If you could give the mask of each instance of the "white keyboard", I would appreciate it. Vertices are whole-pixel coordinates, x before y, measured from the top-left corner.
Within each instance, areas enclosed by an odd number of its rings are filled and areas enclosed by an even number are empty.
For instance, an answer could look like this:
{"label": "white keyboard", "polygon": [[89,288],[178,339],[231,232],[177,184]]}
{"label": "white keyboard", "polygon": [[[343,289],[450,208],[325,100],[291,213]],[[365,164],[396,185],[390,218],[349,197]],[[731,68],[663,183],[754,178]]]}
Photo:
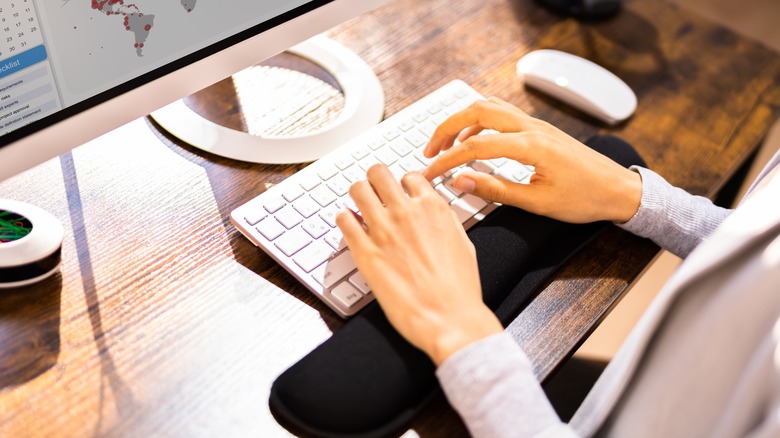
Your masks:
{"label": "white keyboard", "polygon": [[[422,169],[432,161],[423,156],[422,151],[436,128],[446,117],[483,97],[461,81],[453,81],[431,93],[231,212],[230,221],[250,240],[265,251],[337,313],[344,318],[353,315],[374,299],[366,281],[356,269],[354,261],[335,222],[336,214],[345,208],[357,209],[348,194],[351,183],[365,179],[365,170],[377,163],[385,163],[399,180],[407,172]],[[467,229],[480,221],[499,205],[460,191],[452,185],[453,177],[460,169],[455,169],[433,181],[435,189],[451,206]],[[471,169],[494,174],[516,182],[528,183],[533,169],[511,160],[497,159],[467,163]]]}

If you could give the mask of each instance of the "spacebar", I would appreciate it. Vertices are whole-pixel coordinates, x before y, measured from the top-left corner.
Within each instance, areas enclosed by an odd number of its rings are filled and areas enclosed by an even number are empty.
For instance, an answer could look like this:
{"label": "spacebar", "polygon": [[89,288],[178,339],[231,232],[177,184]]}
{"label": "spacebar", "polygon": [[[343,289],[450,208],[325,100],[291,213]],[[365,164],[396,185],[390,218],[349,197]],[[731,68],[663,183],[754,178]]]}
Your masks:
{"label": "spacebar", "polygon": [[482,199],[472,195],[468,194],[452,202],[450,206],[456,214],[461,222],[464,223],[488,205],[487,202]]}

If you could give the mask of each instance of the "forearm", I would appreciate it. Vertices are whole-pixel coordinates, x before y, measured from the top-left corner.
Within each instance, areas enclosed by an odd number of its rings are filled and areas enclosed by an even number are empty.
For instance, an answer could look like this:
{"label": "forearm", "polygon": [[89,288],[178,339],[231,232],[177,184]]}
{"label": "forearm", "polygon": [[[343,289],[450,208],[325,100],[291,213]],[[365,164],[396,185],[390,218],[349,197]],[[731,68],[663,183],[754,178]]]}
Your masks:
{"label": "forearm", "polygon": [[483,339],[467,346],[450,356],[437,370],[437,376],[448,399],[461,416],[473,437],[509,437],[574,436],[574,432],[565,424],[561,422],[549,402],[534,375],[532,367],[526,355],[508,334],[500,333]]}
{"label": "forearm", "polygon": [[731,210],[716,206],[707,198],[692,195],[681,189],[671,185],[659,175],[647,169],[635,166],[631,168],[642,175],[642,194],[641,203],[636,215],[626,223],[619,226],[637,235],[651,239],[661,247],[681,257],[685,257],[709,235],[730,214]]}

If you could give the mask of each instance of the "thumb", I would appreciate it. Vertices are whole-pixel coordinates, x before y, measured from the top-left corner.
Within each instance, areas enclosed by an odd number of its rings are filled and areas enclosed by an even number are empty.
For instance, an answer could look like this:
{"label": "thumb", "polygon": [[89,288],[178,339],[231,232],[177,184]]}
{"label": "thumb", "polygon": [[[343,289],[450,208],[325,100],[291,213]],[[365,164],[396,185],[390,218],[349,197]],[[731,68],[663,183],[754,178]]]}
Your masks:
{"label": "thumb", "polygon": [[484,199],[490,201],[517,206],[523,203],[523,198],[530,196],[534,196],[533,190],[528,185],[516,183],[508,180],[484,173],[467,171],[456,176],[453,183],[456,188]]}

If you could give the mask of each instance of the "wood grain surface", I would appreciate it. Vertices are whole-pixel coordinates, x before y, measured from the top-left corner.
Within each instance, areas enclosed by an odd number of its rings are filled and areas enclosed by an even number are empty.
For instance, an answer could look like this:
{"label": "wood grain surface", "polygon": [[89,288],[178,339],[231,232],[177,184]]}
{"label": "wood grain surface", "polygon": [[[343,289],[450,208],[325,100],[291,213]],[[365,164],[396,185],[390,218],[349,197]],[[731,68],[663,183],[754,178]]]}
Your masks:
{"label": "wood grain surface", "polygon": [[[49,210],[63,222],[66,231],[61,272],[38,286],[0,292],[0,437],[127,436],[137,437],[289,436],[269,413],[267,399],[273,379],[341,327],[344,322],[309,293],[270,258],[239,234],[228,222],[229,212],[306,165],[283,166],[243,163],[217,157],[177,142],[147,118],[135,121],[62,156],[0,184],[0,196],[29,202]],[[693,193],[713,197],[755,149],[780,110],[780,57],[761,45],[694,16],[664,1],[628,0],[622,13],[608,22],[584,23],[554,16],[529,0],[396,1],[327,33],[362,56],[376,72],[386,92],[386,115],[392,114],[452,79],[462,79],[486,96],[498,96],[584,140],[595,133],[614,133],[633,143],[655,171]],[[659,251],[655,245],[612,227],[569,261],[518,317],[509,329],[530,355],[540,380],[545,378],[582,342]],[[556,48],[591,59],[616,73],[634,89],[640,102],[636,114],[626,123],[611,129],[541,94],[524,89],[515,74],[515,63],[524,53],[541,48]],[[457,416],[440,396],[415,419],[408,434],[430,437],[467,435]]]}

